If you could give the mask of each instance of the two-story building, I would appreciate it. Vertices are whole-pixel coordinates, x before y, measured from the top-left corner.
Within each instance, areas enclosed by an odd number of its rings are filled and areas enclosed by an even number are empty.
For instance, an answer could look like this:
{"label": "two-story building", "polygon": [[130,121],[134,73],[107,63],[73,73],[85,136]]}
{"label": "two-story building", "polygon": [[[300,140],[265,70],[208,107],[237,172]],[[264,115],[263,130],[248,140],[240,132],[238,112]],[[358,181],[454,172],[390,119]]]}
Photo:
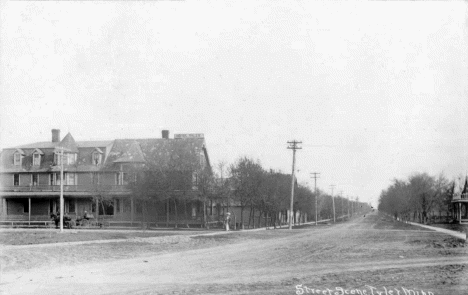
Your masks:
{"label": "two-story building", "polygon": [[[203,171],[210,170],[210,164],[203,134],[176,134],[173,138],[169,138],[169,131],[163,129],[162,138],[136,139],[119,139],[104,141],[76,141],[70,133],[60,140],[60,130],[52,129],[52,141],[33,143],[5,149],[0,154],[0,220],[48,220],[51,213],[57,212],[59,208],[61,170],[63,165],[63,180],[64,212],[74,218],[84,215],[84,211],[108,220],[132,222],[144,219],[151,221],[168,221],[177,215],[192,219],[199,218],[203,209],[197,183],[197,176]],[[158,171],[166,176],[170,173],[190,182],[185,181],[177,187],[173,186],[149,192],[136,185],[138,176],[151,170]]]}

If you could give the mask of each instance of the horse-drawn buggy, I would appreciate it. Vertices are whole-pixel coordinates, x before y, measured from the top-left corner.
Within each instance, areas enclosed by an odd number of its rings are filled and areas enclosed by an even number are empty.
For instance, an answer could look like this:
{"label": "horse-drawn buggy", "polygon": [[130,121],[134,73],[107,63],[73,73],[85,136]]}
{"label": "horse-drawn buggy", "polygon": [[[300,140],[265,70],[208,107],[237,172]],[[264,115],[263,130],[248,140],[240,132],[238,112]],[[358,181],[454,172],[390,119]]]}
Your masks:
{"label": "horse-drawn buggy", "polygon": [[[84,215],[83,217],[79,217],[75,220],[68,216],[69,215],[64,215],[63,220],[63,224],[65,228],[71,229],[76,227],[79,226],[83,227],[99,225],[96,222],[93,215],[89,214],[85,211]],[[60,212],[56,212],[58,213],[52,213],[50,217],[55,223],[56,228],[59,228],[60,224]]]}

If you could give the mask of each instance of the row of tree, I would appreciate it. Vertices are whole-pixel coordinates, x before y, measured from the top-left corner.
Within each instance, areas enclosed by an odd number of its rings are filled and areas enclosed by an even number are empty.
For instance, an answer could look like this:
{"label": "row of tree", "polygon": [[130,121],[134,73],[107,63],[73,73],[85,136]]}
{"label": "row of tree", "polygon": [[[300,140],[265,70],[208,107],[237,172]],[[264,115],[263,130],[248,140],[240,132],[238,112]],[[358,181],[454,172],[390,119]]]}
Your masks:
{"label": "row of tree", "polygon": [[[245,208],[248,208],[249,213],[253,215],[256,210],[260,215],[272,217],[271,223],[275,224],[280,212],[285,212],[290,209],[291,184],[292,185],[291,175],[271,170],[264,169],[259,162],[245,157],[241,157],[228,168],[229,179],[224,180],[224,187],[229,187],[232,193],[224,194],[214,194],[215,197],[225,196],[228,205],[231,197],[233,204],[240,206],[241,212],[241,220],[244,220],[243,216]],[[324,219],[333,218],[333,203],[335,203],[335,210],[337,218],[361,210],[363,206],[368,207],[368,204],[360,203],[357,199],[350,201],[340,196],[333,198],[318,188],[316,193],[306,185],[295,182],[295,190],[293,206],[294,218],[302,219],[301,217],[306,215],[309,221],[315,220],[317,211],[317,220]],[[217,178],[222,180],[222,172]],[[317,210],[316,209],[315,200],[317,196]]]}
{"label": "row of tree", "polygon": [[[135,201],[143,204],[143,215],[147,214],[146,209],[153,203],[163,204],[175,209],[171,212],[177,215],[177,208],[185,208],[182,212],[187,215],[186,203],[192,201],[201,201],[203,205],[203,222],[207,222],[213,211],[208,209],[211,204],[216,204],[227,211],[232,211],[232,207],[240,208],[240,219],[241,227],[244,220],[248,220],[248,224],[260,225],[261,220],[268,221],[272,226],[286,220],[277,220],[280,215],[284,217],[290,208],[291,186],[292,182],[291,175],[277,171],[264,169],[260,162],[247,157],[240,157],[233,164],[220,163],[213,168],[209,167],[198,169],[195,174],[191,169],[180,169],[150,165],[126,167],[126,179]],[[338,220],[359,211],[364,207],[368,209],[369,205],[362,203],[356,198],[352,200],[338,196],[333,197],[317,188],[317,194],[305,184],[301,184],[295,181],[295,193],[293,206],[295,222],[299,220],[304,220],[306,215],[309,222],[315,220],[317,212],[317,219],[333,219],[333,202],[335,206],[336,216]],[[99,203],[112,205],[112,193],[98,187],[96,193]],[[168,221],[170,210],[166,210]],[[317,210],[315,205],[317,196]],[[254,217],[259,218],[256,223]]]}
{"label": "row of tree", "polygon": [[429,219],[443,216],[448,217],[451,207],[451,201],[455,188],[455,183],[463,184],[459,177],[458,181],[454,180],[450,181],[442,173],[436,176],[432,176],[426,173],[414,173],[406,179],[394,179],[389,187],[381,192],[378,207],[379,211],[382,211],[404,220],[416,220],[422,223],[427,223]]}

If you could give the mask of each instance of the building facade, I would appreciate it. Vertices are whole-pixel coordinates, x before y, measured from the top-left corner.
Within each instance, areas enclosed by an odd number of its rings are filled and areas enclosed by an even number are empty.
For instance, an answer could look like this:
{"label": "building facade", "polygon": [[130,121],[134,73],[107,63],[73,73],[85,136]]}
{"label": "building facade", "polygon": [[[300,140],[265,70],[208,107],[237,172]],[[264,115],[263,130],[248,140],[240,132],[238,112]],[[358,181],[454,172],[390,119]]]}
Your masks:
{"label": "building facade", "polygon": [[[5,149],[0,154],[0,220],[12,220],[41,221],[50,219],[50,214],[59,211],[60,184],[62,180],[61,171],[63,165],[63,178],[64,212],[72,218],[79,218],[86,211],[101,219],[130,222],[141,220],[158,221],[168,221],[178,215],[191,220],[199,219],[203,208],[200,201],[200,193],[198,189],[198,176],[204,171],[210,170],[210,164],[204,138],[201,134],[176,135],[169,139],[169,131],[164,130],[161,138],[137,139],[119,139],[104,141],[76,141],[69,132],[62,140],[59,129],[52,129],[52,141],[33,143]],[[159,189],[152,188],[151,193],[135,185],[139,177],[151,170],[161,172],[165,175],[177,175],[177,179],[184,179],[178,185]]]}
{"label": "building facade", "polygon": [[463,190],[459,193],[454,193],[453,196],[452,200],[453,208],[452,216],[461,224],[468,224],[468,177],[466,177],[464,187],[463,185]]}

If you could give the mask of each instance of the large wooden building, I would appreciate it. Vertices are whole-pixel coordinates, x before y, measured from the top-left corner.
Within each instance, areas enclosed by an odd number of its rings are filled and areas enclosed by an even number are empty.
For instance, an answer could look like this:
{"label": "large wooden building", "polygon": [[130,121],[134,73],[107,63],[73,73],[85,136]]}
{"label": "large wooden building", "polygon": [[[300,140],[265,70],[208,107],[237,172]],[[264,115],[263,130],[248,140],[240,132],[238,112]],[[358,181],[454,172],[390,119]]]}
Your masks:
{"label": "large wooden building", "polygon": [[[210,164],[203,134],[182,134],[169,139],[169,131],[164,130],[161,138],[137,139],[119,139],[104,141],[76,141],[69,132],[62,140],[59,129],[52,129],[52,141],[33,143],[5,149],[0,154],[0,220],[18,220],[29,221],[50,219],[50,214],[59,210],[59,203],[62,161],[63,161],[63,190],[65,205],[64,212],[73,218],[79,218],[86,211],[102,219],[114,221],[131,222],[142,220],[159,221],[168,221],[178,215],[195,221],[201,218],[204,208],[197,185],[198,176],[201,172],[210,170]],[[140,174],[151,170],[168,171],[185,180],[169,189],[151,192],[160,195],[156,198],[147,197],[149,193],[133,186]],[[172,202],[175,194],[179,196],[176,201]]]}

